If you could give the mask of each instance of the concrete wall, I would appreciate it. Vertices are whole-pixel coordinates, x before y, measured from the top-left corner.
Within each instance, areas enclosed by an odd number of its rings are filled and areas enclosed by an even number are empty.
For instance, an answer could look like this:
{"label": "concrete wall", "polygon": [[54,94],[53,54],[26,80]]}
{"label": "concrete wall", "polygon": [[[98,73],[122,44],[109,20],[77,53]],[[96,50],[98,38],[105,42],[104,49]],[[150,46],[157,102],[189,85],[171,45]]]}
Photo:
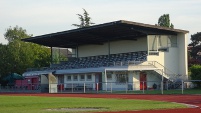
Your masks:
{"label": "concrete wall", "polygon": [[[128,40],[118,41],[110,42],[110,54],[123,53],[129,52],[142,51],[147,51],[147,38],[145,37],[141,37],[143,38],[140,38],[136,41],[132,40]],[[86,45],[78,47],[78,53],[79,57],[95,56],[100,55],[108,55],[109,53],[109,46],[108,42],[101,45]]]}
{"label": "concrete wall", "polygon": [[178,64],[179,69],[178,67],[179,71],[179,74],[183,75],[187,75],[188,73],[188,68],[187,53],[187,34],[184,34],[180,33],[177,35],[178,39],[178,43],[179,41],[178,46],[179,50],[178,55],[179,53],[178,58],[179,66]]}
{"label": "concrete wall", "polygon": [[162,76],[158,75],[155,71],[149,71],[145,72],[147,73],[147,88],[150,89],[148,88],[153,88],[153,87],[154,82],[157,86],[157,89],[159,89],[159,85],[161,84]]}
{"label": "concrete wall", "polygon": [[159,55],[148,55],[147,57],[147,61],[156,61],[163,65],[168,69],[174,73],[177,74],[187,75],[188,69],[187,61],[188,63],[187,58],[187,35],[182,33],[179,33],[177,36],[177,47],[170,47],[169,46],[168,51],[164,52],[160,52],[159,50]]}
{"label": "concrete wall", "polygon": [[119,41],[111,42],[111,45],[110,43],[111,51],[110,49],[111,54],[122,53],[130,52],[141,51],[147,51],[147,38],[145,37],[141,37],[143,38],[139,38],[137,41],[127,40]]}
{"label": "concrete wall", "polygon": [[[64,88],[70,88],[75,87],[79,85],[80,85],[84,86],[84,82],[85,84],[85,86],[91,87],[94,89],[95,87],[95,74],[70,74],[68,75],[64,75]],[[74,76],[77,75],[78,76],[78,80],[77,81],[73,80],[73,76]],[[85,80],[81,80],[80,77],[80,75],[84,75],[85,76]],[[87,80],[87,75],[91,75],[91,80]],[[67,80],[67,76],[71,76],[71,81]],[[72,85],[73,83],[73,87]]]}
{"label": "concrete wall", "polygon": [[179,48],[177,47],[170,47],[168,52],[164,52],[164,59],[163,57],[164,61],[164,66],[168,69],[175,73],[176,74],[180,73],[179,72],[179,62],[180,64],[179,59]]}
{"label": "concrete wall", "polygon": [[134,77],[133,75],[133,81],[134,85],[133,86],[133,90],[140,90],[140,72],[138,71],[133,73]]}

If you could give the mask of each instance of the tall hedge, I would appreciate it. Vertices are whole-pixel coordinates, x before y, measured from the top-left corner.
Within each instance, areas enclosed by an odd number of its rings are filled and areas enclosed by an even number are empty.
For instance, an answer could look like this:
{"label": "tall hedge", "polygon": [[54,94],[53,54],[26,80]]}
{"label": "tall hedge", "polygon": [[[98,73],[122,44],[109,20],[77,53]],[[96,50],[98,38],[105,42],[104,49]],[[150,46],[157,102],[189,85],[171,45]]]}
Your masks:
{"label": "tall hedge", "polygon": [[193,83],[198,84],[196,85],[200,88],[201,87],[201,65],[194,65],[190,68],[191,72],[191,73],[190,77],[191,75],[191,80],[200,80],[200,81],[196,81]]}

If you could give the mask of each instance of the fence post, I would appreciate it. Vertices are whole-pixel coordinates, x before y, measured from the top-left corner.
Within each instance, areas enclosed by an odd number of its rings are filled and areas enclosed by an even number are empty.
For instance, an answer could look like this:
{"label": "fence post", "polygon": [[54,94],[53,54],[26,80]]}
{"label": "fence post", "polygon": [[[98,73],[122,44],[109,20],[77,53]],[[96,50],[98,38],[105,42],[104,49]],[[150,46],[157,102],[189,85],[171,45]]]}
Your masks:
{"label": "fence post", "polygon": [[128,82],[126,80],[126,95],[128,91]]}
{"label": "fence post", "polygon": [[72,85],[72,94],[73,92],[73,83],[71,83]]}
{"label": "fence post", "polygon": [[184,85],[183,87],[184,83],[183,85],[183,79],[182,82],[182,95],[183,93]]}
{"label": "fence post", "polygon": [[111,94],[112,92],[112,81],[110,84],[111,90]]}
{"label": "fence post", "polygon": [[166,81],[166,86],[168,91],[168,81]]}
{"label": "fence post", "polygon": [[106,83],[106,93],[107,91],[107,87],[108,83],[106,81],[105,85]]}
{"label": "fence post", "polygon": [[50,82],[49,87],[49,93],[52,93],[51,84]]}
{"label": "fence post", "polygon": [[161,94],[163,94],[163,81],[161,81]]}
{"label": "fence post", "polygon": [[6,87],[7,91],[9,91],[9,87],[7,83],[7,89]]}
{"label": "fence post", "polygon": [[96,83],[97,87],[96,90],[98,94],[99,88],[99,83]]}
{"label": "fence post", "polygon": [[84,84],[84,94],[85,92],[85,82]]}
{"label": "fence post", "polygon": [[63,91],[63,84],[61,84],[60,88],[61,86],[61,94]]}
{"label": "fence post", "polygon": [[144,93],[144,80],[143,82],[143,95]]}

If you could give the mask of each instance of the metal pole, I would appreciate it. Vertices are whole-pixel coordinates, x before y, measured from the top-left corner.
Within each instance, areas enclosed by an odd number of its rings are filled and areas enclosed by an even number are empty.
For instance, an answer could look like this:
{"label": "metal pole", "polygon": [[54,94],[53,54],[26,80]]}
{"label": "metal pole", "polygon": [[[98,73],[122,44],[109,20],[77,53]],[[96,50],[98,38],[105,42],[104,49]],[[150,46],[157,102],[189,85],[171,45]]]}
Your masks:
{"label": "metal pole", "polygon": [[111,94],[112,92],[112,82],[110,83],[111,89]]}
{"label": "metal pole", "polygon": [[128,82],[126,82],[126,94],[128,91]]}
{"label": "metal pole", "polygon": [[183,79],[182,81],[182,93],[183,95],[184,85],[183,87],[184,83],[183,85]]}
{"label": "metal pole", "polygon": [[161,92],[163,95],[163,78],[164,80],[163,75],[163,68],[162,71],[162,77],[161,88]]}
{"label": "metal pole", "polygon": [[85,92],[85,82],[84,84],[84,94]]}
{"label": "metal pole", "polygon": [[50,89],[49,87],[49,93],[53,93],[50,91],[52,90],[51,87],[51,82],[49,85]]}
{"label": "metal pole", "polygon": [[163,94],[163,81],[161,81],[161,94]]}
{"label": "metal pole", "polygon": [[144,80],[143,82],[143,95],[144,93]]}
{"label": "metal pole", "polygon": [[168,91],[168,81],[166,81],[166,86]]}
{"label": "metal pole", "polygon": [[61,94],[63,90],[63,84],[61,84],[60,88],[61,86]]}
{"label": "metal pole", "polygon": [[105,70],[105,74],[104,72],[105,76],[105,81],[106,83],[105,82],[106,90],[107,92],[107,80],[106,69]]}
{"label": "metal pole", "polygon": [[53,48],[51,46],[51,64],[53,64]]}
{"label": "metal pole", "polygon": [[95,84],[97,85],[97,94],[99,90],[99,83]]}
{"label": "metal pole", "polygon": [[110,40],[108,40],[108,51],[109,61],[110,59]]}
{"label": "metal pole", "polygon": [[73,82],[72,84],[72,94],[73,92]]}

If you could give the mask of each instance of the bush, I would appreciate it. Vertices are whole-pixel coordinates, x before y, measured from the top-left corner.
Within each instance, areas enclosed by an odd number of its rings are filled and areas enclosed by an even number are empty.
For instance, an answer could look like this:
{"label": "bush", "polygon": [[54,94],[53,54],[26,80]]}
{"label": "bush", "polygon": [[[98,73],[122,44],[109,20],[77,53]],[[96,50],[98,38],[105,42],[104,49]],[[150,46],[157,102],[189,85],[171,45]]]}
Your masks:
{"label": "bush", "polygon": [[[201,80],[201,65],[193,65],[190,69],[191,71],[191,75],[189,76],[191,76],[191,80]],[[194,81],[193,84],[194,82],[197,86],[198,87],[200,88],[201,86],[201,81]]]}

